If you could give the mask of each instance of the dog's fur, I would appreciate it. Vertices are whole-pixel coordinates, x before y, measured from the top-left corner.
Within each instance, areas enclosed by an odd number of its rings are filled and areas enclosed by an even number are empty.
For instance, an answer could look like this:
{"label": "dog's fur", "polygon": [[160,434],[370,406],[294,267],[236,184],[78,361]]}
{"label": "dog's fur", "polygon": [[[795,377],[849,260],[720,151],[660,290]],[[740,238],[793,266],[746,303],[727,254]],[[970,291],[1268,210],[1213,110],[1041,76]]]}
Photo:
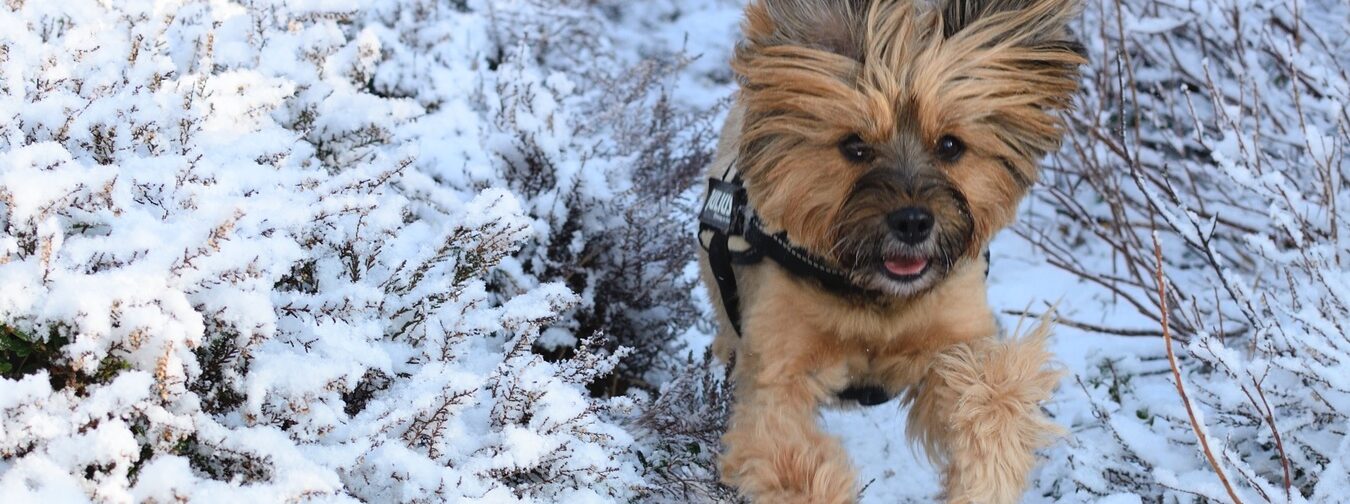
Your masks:
{"label": "dog's fur", "polygon": [[[879,385],[909,404],[909,433],[944,470],[945,497],[951,502],[1005,503],[1019,500],[1037,450],[1059,432],[1039,411],[1059,379],[1044,345],[1046,322],[1021,339],[1001,341],[986,299],[983,251],[994,234],[1010,222],[1022,197],[1037,178],[1039,160],[1059,144],[1062,129],[1055,112],[1067,107],[1084,59],[1064,28],[1076,9],[1076,0],[944,0],[946,5],[931,6],[919,0],[754,0],[747,8],[743,40],[731,62],[742,88],[726,122],[710,175],[719,176],[733,160],[742,174],[750,202],[770,232],[785,231],[792,242],[848,272],[854,283],[881,295],[860,297],[834,294],[767,261],[736,268],[744,334],[732,332],[704,255],[704,277],[723,320],[713,348],[725,362],[735,357],[736,400],[721,462],[724,480],[758,503],[844,503],[856,500],[855,476],[839,443],[818,429],[817,407],[840,404],[835,394],[851,385]],[[884,217],[903,206],[930,208],[935,221],[930,239],[912,246],[892,238]],[[915,278],[888,277],[883,264],[895,256],[927,258],[927,269]],[[964,143],[964,154],[953,161],[934,154],[934,146],[948,134]],[[868,146],[866,158],[847,159],[840,146],[854,135]]]}

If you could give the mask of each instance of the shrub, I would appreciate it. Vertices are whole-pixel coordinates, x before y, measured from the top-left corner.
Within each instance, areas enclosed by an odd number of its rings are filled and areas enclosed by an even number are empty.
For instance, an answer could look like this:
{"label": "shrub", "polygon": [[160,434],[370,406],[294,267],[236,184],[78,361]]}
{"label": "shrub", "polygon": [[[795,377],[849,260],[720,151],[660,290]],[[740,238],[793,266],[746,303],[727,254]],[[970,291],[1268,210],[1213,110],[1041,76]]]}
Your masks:
{"label": "shrub", "polygon": [[[1350,407],[1344,400],[1345,321],[1350,319],[1346,205],[1350,120],[1344,105],[1350,101],[1343,19],[1350,12],[1344,2],[1196,2],[1179,4],[1122,0],[1090,4],[1080,28],[1093,61],[1064,152],[1058,158],[1036,219],[1022,229],[1056,265],[1111,293],[1120,305],[1152,321],[1154,328],[1110,326],[1109,332],[1154,338],[1165,332],[1177,343],[1178,363],[1157,357],[1108,361],[1082,385],[1096,420],[1078,426],[1078,449],[1060,453],[1054,464],[1066,467],[1041,482],[1047,494],[1085,498],[1129,492],[1154,500],[1330,501],[1345,493],[1347,451],[1343,429]],[[1183,382],[1189,401],[1178,398],[1175,379]]]}
{"label": "shrub", "polygon": [[638,407],[630,397],[596,398],[633,387],[654,392],[680,361],[680,336],[700,316],[690,298],[689,186],[707,157],[712,111],[692,113],[670,93],[685,55],[652,53],[640,62],[615,49],[606,32],[622,17],[660,14],[622,3],[389,0],[367,5],[251,1],[237,4],[189,0],[177,3],[9,2],[0,22],[0,297],[0,494],[24,500],[166,501],[202,494],[266,501],[302,499],[436,502],[466,500],[628,501],[649,493],[632,435],[619,422]]}

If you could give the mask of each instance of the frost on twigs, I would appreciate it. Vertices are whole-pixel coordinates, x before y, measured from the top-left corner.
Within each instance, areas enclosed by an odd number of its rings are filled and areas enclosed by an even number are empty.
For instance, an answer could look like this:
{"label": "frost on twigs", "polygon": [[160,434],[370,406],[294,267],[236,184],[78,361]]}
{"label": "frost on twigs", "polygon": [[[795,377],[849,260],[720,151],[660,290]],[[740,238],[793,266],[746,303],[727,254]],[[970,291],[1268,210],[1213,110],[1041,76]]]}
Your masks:
{"label": "frost on twigs", "polygon": [[721,483],[717,465],[718,455],[721,451],[721,437],[726,430],[733,398],[732,383],[722,374],[726,367],[715,361],[710,351],[700,359],[690,359],[681,372],[664,386],[659,397],[648,404],[636,422],[645,449],[641,461],[653,493],[657,498],[675,502],[741,503],[745,500],[733,489]]}
{"label": "frost on twigs", "polygon": [[[1058,469],[1040,482],[1047,495],[1092,498],[1126,492],[1163,500],[1232,500],[1231,493],[1244,502],[1335,501],[1346,495],[1350,444],[1343,429],[1350,417],[1345,364],[1350,361],[1346,324],[1350,319],[1350,185],[1349,54],[1344,21],[1350,9],[1342,0],[1165,3],[1123,0],[1090,5],[1078,29],[1094,62],[1084,81],[1085,91],[1069,121],[1069,135],[1041,198],[1046,205],[1024,229],[1054,264],[1103,289],[1127,312],[1137,312],[1135,326],[1104,328],[1119,335],[1160,336],[1162,321],[1177,344],[1179,372],[1193,405],[1182,404],[1159,339],[1147,355],[1106,353],[1075,392],[1091,401],[1091,416],[1075,426],[1077,446],[1055,455]],[[1160,299],[1152,231],[1159,233],[1165,300]]]}

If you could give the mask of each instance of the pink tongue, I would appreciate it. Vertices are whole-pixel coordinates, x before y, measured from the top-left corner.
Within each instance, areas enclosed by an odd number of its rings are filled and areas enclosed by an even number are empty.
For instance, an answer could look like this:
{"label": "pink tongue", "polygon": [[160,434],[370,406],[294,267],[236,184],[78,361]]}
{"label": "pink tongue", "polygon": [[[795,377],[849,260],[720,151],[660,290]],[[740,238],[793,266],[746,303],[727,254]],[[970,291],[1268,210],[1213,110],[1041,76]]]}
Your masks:
{"label": "pink tongue", "polygon": [[923,271],[926,266],[928,261],[923,258],[899,258],[887,260],[884,265],[889,272],[898,276],[908,276],[915,275]]}

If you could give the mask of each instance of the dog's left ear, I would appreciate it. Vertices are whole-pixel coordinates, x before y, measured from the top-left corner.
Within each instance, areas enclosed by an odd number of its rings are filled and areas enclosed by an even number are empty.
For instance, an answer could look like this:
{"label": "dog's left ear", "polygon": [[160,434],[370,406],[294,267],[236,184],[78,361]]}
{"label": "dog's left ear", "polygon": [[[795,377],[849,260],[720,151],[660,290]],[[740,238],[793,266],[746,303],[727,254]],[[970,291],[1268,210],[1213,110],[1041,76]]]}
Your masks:
{"label": "dog's left ear", "polygon": [[1084,51],[1082,45],[1069,37],[1066,28],[1068,21],[1075,17],[1080,8],[1080,0],[945,0],[942,10],[944,34],[946,38],[973,38],[985,46],[1003,43],[1009,43],[1026,49],[1069,52],[1082,58]]}

